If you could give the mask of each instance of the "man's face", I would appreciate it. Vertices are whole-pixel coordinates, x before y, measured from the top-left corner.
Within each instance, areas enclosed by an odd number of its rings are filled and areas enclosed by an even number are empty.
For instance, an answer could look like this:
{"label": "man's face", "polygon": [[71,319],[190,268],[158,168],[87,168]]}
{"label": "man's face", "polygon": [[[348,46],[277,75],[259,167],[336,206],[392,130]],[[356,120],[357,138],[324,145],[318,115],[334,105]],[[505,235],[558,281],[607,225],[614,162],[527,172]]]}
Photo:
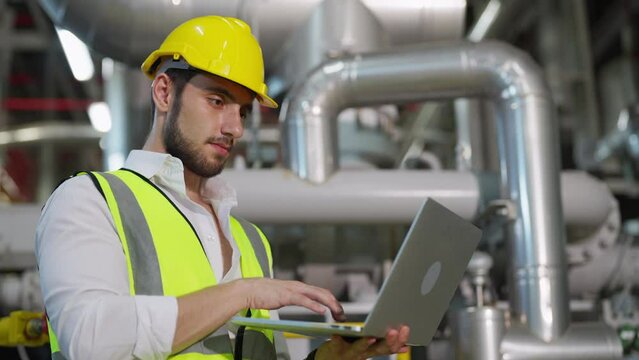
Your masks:
{"label": "man's face", "polygon": [[199,176],[207,178],[217,175],[221,172],[235,141],[243,135],[243,119],[250,112],[253,96],[249,90],[235,83],[219,77],[197,74],[186,84],[180,98],[175,98],[168,113],[164,131],[164,142],[168,153],[182,160],[184,167]]}

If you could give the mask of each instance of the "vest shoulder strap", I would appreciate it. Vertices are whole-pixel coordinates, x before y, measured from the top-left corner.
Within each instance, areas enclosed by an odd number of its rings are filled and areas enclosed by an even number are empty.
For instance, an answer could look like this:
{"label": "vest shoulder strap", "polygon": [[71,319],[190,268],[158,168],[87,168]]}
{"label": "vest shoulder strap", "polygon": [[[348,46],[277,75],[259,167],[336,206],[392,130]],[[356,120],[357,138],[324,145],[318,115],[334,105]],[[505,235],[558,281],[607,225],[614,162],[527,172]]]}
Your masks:
{"label": "vest shoulder strap", "polygon": [[[231,219],[231,226],[234,237],[242,236],[246,236],[251,245],[251,249],[240,249],[241,252],[250,251],[254,253],[260,265],[262,276],[267,277],[272,277],[272,257],[268,241],[259,228],[250,222],[240,217],[232,216]],[[238,231],[237,227],[240,227],[242,231]]]}

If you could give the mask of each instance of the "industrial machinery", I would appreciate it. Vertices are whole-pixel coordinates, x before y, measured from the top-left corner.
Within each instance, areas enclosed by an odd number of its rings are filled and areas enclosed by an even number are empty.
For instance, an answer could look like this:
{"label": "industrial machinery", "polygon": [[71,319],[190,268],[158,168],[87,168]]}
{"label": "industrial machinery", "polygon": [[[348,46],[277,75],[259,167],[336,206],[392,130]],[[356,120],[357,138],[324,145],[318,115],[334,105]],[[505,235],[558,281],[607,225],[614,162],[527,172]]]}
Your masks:
{"label": "industrial machinery", "polygon": [[[196,1],[0,0],[0,49],[0,79],[10,78],[12,86],[0,88],[0,195],[0,256],[0,315],[16,320],[15,310],[43,311],[33,251],[33,234],[42,205],[59,180],[79,169],[117,169],[131,149],[140,146],[146,134],[149,114],[149,80],[136,68],[172,27],[192,16],[212,13],[241,18],[251,25],[263,48],[269,93],[282,107],[255,111],[231,164],[221,175],[235,186],[239,200],[238,214],[258,223],[272,241],[276,278],[301,280],[332,290],[355,322],[366,315],[410,221],[425,197],[432,197],[485,230],[483,238],[434,341],[428,347],[411,349],[412,359],[639,359],[639,246],[639,88],[636,64],[639,7],[632,1],[536,0],[268,0]],[[103,66],[82,83],[57,74],[43,74],[49,93],[41,94],[23,76],[24,49],[48,54],[48,70],[61,63],[61,48],[49,46],[56,29],[71,32],[90,47],[92,62]],[[78,99],[54,103],[15,100],[20,81],[37,96],[52,97],[59,92]],[[101,100],[111,112],[110,130],[105,134],[84,112]],[[301,357],[317,340],[288,338],[293,359]],[[38,345],[44,338],[3,341],[0,319],[0,345]],[[313,318],[312,314],[295,308],[280,311],[283,318]],[[25,172],[38,181],[29,182],[19,177]],[[55,116],[71,120],[50,121]]]}

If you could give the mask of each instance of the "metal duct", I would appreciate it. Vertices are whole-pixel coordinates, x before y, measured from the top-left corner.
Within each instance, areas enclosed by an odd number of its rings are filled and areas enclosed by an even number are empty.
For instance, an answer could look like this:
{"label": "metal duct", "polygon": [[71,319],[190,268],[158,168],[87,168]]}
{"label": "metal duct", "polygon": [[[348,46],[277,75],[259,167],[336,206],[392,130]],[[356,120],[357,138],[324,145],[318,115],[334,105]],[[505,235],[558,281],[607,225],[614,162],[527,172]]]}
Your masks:
{"label": "metal duct", "polygon": [[12,145],[25,145],[34,143],[51,142],[61,142],[70,143],[76,141],[92,141],[97,142],[104,134],[97,131],[90,125],[79,125],[63,123],[45,123],[36,125],[23,127],[15,129],[0,131],[0,148]]}
{"label": "metal duct", "polygon": [[[156,48],[171,29],[188,18],[209,14],[216,14],[240,18],[250,23],[262,46],[267,68],[272,67],[275,54],[293,30],[306,21],[312,10],[322,0],[260,0],[191,1],[181,0],[166,1],[140,0],[87,1],[83,0],[39,0],[43,7],[56,25],[69,29],[96,51],[120,61],[133,65],[139,66],[147,55]],[[383,0],[361,0],[377,16],[391,38],[398,43],[458,39],[463,35],[466,0],[395,0],[391,2]]]}
{"label": "metal duct", "polygon": [[[236,214],[258,223],[279,224],[304,223],[309,224],[316,223],[347,224],[380,222],[385,223],[410,223],[425,197],[432,197],[468,220],[473,220],[482,206],[493,198],[495,191],[485,186],[496,183],[496,179],[482,180],[480,176],[470,172],[405,170],[340,170],[320,186],[302,180],[289,171],[280,169],[244,170],[227,169],[220,176],[233,184],[237,192],[239,205]],[[567,226],[582,228],[588,227],[589,231],[594,231],[605,223],[610,213],[616,209],[613,196],[604,183],[585,173],[576,171],[566,171],[561,174],[563,212]],[[588,232],[580,235],[587,236]]]}
{"label": "metal duct", "polygon": [[165,37],[175,26],[192,17],[210,14],[215,14],[240,18],[248,22],[258,34],[266,59],[270,58],[279,47],[292,29],[301,24],[320,0],[272,0],[266,1],[236,0],[214,1],[190,1],[180,0],[168,1],[140,0],[132,1],[124,0],[102,1],[70,0],[39,0],[44,9],[56,25],[70,30],[95,51],[119,61],[138,67],[147,55],[157,48]]}
{"label": "metal duct", "polygon": [[452,319],[451,326],[453,330],[453,342],[454,346],[455,360],[501,360],[500,344],[505,331],[505,315],[503,310],[490,306],[485,307],[471,307],[460,310],[453,314]]}
{"label": "metal duct", "polygon": [[344,170],[337,173],[331,179],[321,186],[316,186],[301,180],[289,171],[283,170],[248,170],[244,171],[225,171],[220,175],[234,185],[238,195],[238,203],[237,214],[254,222],[267,223],[328,223],[332,224],[377,223],[410,223],[426,197],[433,197],[466,219],[471,219],[475,216],[480,204],[480,192],[477,177],[471,173],[451,172],[436,172],[401,170]]}
{"label": "metal duct", "polygon": [[502,341],[500,350],[503,360],[602,360],[623,359],[623,350],[618,336],[615,331],[601,323],[576,323],[570,325],[562,338],[555,342],[547,343],[531,335],[526,329],[519,326],[512,326],[506,333]]}
{"label": "metal duct", "polygon": [[361,0],[378,18],[388,33],[391,43],[398,45],[430,41],[451,40],[462,39],[465,27],[466,0],[417,0],[399,1],[377,0]]}
{"label": "metal duct", "polygon": [[[617,201],[608,186],[602,181],[583,171],[566,170],[561,172],[561,199],[566,225],[570,227],[579,228],[582,236],[586,236],[607,223],[610,214],[619,212],[619,207]],[[620,223],[619,219],[616,220],[616,234],[619,234]],[[588,193],[588,197],[583,195]],[[577,228],[572,231],[576,232]]]}
{"label": "metal duct", "polygon": [[498,141],[502,167],[502,196],[516,203],[515,219],[509,228],[513,263],[511,283],[513,287],[512,308],[517,319],[527,324],[535,335],[547,341],[558,338],[568,326],[569,319],[565,254],[565,235],[560,197],[558,131],[550,95],[538,66],[524,53],[510,46],[494,42],[478,44],[441,44],[327,62],[296,85],[282,107],[281,118],[283,123],[284,143],[287,164],[299,176],[314,183],[323,183],[338,169],[336,116],[343,108],[388,103],[400,103],[464,97],[485,97],[495,101],[500,117],[498,124]]}
{"label": "metal duct", "polygon": [[297,80],[328,59],[340,58],[347,54],[355,54],[374,51],[384,48],[388,43],[386,34],[377,17],[359,0],[325,0],[312,11],[307,21],[290,36],[276,57],[275,65],[268,83],[272,96],[279,96],[281,92],[285,91]]}
{"label": "metal duct", "polygon": [[[227,169],[220,176],[233,184],[238,194],[239,206],[233,213],[258,223],[277,224],[303,223],[308,224],[328,223],[332,224],[379,223],[410,223],[425,197],[432,197],[468,220],[472,220],[485,202],[491,200],[486,194],[495,191],[481,187],[488,182],[471,172],[404,170],[344,170],[337,173],[320,187],[302,180],[286,169],[238,170]],[[595,224],[604,224],[609,214],[605,212],[613,210],[609,202],[615,198],[603,183],[592,177],[580,172],[562,172],[562,203],[567,225],[578,227]],[[26,232],[12,233],[24,229],[33,229],[37,223],[42,204],[30,205],[13,205],[9,207],[0,207],[0,245],[6,245],[3,241],[16,238],[23,250],[28,253],[33,249],[32,237]],[[17,227],[6,225],[26,221],[25,225]],[[7,259],[3,257],[1,264],[5,265]]]}
{"label": "metal duct", "polygon": [[105,137],[104,142],[103,162],[105,170],[113,170],[122,167],[129,152],[133,149],[142,148],[151,128],[149,94],[151,81],[139,70],[114,62],[112,73],[104,78],[104,96],[112,114],[112,128]]}

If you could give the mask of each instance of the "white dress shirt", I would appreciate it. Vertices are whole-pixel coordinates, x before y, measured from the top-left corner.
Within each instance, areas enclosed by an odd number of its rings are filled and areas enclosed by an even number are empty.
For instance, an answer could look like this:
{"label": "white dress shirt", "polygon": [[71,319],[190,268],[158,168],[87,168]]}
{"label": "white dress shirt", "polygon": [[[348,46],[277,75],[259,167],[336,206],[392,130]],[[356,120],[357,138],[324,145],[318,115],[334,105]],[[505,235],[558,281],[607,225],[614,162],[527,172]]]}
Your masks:
{"label": "white dress shirt", "polygon": [[[78,176],[66,181],[54,191],[44,208],[36,232],[36,252],[46,310],[63,352],[69,359],[164,359],[170,354],[177,321],[177,302],[175,297],[163,296],[130,295],[126,259],[112,218],[105,201],[88,176]],[[237,204],[235,190],[219,177],[210,178],[202,185],[201,194],[212,206],[220,221],[221,230],[232,246],[233,253],[230,270],[221,278],[223,263],[219,235],[214,220],[208,211],[187,197],[182,161],[167,154],[136,150],[130,153],[124,167],[133,170],[148,178],[164,191],[190,221],[201,240],[207,256],[219,283],[241,278],[240,253],[230,230],[230,210]]]}

